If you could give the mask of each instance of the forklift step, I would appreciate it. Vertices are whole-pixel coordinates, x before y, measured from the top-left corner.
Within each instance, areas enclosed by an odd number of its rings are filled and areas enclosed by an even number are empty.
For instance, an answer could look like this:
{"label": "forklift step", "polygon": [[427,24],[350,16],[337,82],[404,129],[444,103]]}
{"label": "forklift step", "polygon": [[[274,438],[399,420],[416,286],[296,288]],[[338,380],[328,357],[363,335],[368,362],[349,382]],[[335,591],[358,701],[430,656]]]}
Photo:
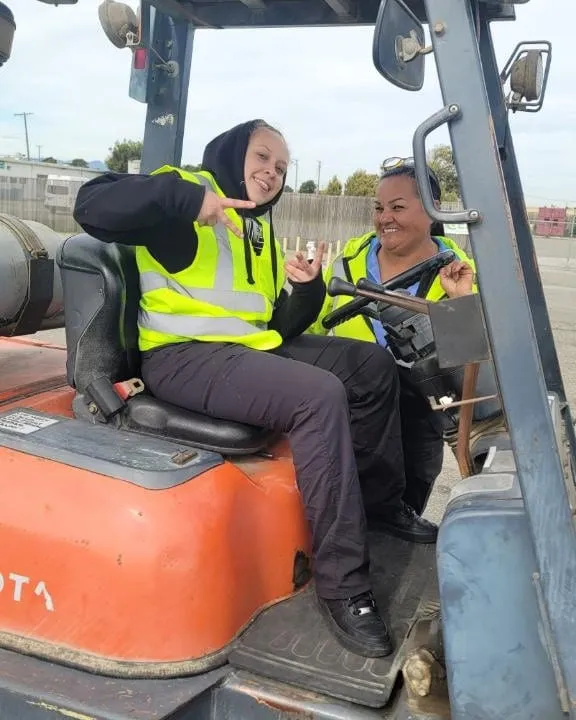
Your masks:
{"label": "forklift step", "polygon": [[371,574],[378,605],[391,630],[396,652],[387,658],[366,659],[342,649],[325,624],[318,610],[313,588],[308,588],[296,596],[265,611],[241,637],[231,652],[229,662],[234,667],[297,686],[301,689],[317,692],[370,707],[383,708],[390,698],[405,656],[408,636],[417,618],[437,605],[437,587],[434,545],[417,545],[379,534],[370,534]]}

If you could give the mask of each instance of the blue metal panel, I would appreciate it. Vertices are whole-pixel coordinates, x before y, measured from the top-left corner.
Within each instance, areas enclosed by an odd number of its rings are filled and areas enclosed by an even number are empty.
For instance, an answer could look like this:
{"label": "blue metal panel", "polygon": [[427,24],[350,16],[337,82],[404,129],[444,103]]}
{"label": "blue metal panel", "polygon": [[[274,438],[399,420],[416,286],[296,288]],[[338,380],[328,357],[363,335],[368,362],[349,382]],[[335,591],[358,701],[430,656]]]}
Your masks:
{"label": "blue metal panel", "polygon": [[[476,495],[471,491],[460,497],[447,511],[438,538],[437,551],[446,663],[450,693],[452,720],[560,720],[564,717],[560,703],[552,665],[547,655],[546,640],[532,577],[536,569],[536,561],[521,500],[490,499],[488,493]],[[493,476],[495,489],[506,476]],[[481,478],[477,482],[486,486],[487,481]]]}
{"label": "blue metal panel", "polygon": [[[152,35],[153,39],[149,53],[149,71],[147,94],[148,104],[145,128],[143,154],[141,165],[141,173],[147,173],[165,164],[179,165],[181,161],[182,147],[185,123],[194,33],[194,28],[185,21],[178,21],[169,16],[157,11],[154,19]],[[175,61],[179,64],[177,74],[171,75],[163,66],[163,62]]]}
{"label": "blue metal panel", "polygon": [[570,509],[564,475],[548,404],[542,367],[505,185],[476,36],[474,10],[471,0],[425,0],[444,104],[459,106],[462,115],[449,125],[450,133],[465,206],[478,209],[481,221],[470,225],[470,239],[478,270],[479,283],[489,337],[503,401],[547,608],[573,710],[570,717],[576,717],[576,564],[576,534]]}

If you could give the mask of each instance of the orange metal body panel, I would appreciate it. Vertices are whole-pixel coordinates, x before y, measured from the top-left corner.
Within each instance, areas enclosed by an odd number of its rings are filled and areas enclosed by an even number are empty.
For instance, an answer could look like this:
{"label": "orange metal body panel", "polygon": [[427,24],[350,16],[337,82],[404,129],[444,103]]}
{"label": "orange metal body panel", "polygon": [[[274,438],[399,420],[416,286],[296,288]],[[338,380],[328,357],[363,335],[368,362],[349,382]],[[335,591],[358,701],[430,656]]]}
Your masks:
{"label": "orange metal body panel", "polygon": [[0,338],[0,404],[19,398],[25,398],[44,390],[66,385],[66,349],[62,347],[45,343],[17,338]]}
{"label": "orange metal body panel", "polygon": [[[204,657],[225,648],[260,609],[292,593],[294,561],[297,550],[309,554],[309,535],[287,445],[279,442],[272,459],[246,458],[234,464],[227,462],[168,490],[150,490],[106,476],[0,447],[0,490],[2,558],[0,564],[0,631],[117,661],[175,663]],[[8,390],[5,386],[3,410],[15,404],[71,416],[72,391],[65,387],[6,402]],[[22,376],[28,389],[34,384],[29,365]],[[50,385],[39,358],[36,375]]]}

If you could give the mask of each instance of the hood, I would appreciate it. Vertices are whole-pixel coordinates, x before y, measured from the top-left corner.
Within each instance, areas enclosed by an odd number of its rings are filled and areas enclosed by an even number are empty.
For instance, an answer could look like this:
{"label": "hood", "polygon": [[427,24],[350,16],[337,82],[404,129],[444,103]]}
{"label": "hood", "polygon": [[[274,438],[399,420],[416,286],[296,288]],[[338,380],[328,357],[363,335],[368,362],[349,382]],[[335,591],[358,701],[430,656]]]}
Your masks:
{"label": "hood", "polygon": [[[248,200],[244,178],[244,163],[250,136],[262,120],[252,120],[236,126],[216,137],[206,146],[202,160],[201,169],[210,172],[226,196],[232,199]],[[238,214],[250,217],[258,217],[268,213],[279,200],[283,192],[286,176],[284,176],[281,189],[273,199],[266,204],[250,210],[239,210]]]}

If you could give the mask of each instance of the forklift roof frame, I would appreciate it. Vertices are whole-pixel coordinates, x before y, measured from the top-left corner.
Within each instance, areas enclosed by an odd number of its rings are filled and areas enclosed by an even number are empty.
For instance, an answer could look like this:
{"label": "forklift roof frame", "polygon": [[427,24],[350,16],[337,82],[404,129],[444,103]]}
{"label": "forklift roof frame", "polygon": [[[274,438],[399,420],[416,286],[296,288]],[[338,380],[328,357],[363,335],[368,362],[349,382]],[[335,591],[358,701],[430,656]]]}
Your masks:
{"label": "forklift roof frame", "polygon": [[[411,0],[407,3],[421,21],[428,21],[445,111],[456,106],[457,112],[445,113],[465,207],[477,210],[480,221],[470,221],[470,239],[476,264],[484,315],[507,421],[517,470],[537,560],[533,578],[541,603],[541,613],[561,697],[571,718],[576,718],[576,534],[569,499],[568,482],[573,486],[576,463],[576,442],[528,220],[489,23],[495,20],[515,20],[514,5],[528,0]],[[196,28],[243,27],[272,27],[374,24],[380,0],[190,0],[142,0],[143,43],[154,49],[150,68],[132,69],[130,96],[147,104],[141,172],[146,172],[164,164],[180,164],[194,36]],[[548,402],[548,391],[558,394],[570,451],[572,477],[566,478]],[[422,157],[422,142],[430,123],[427,119],[414,135],[414,157]],[[178,72],[172,72],[155,58],[178,62]]]}

